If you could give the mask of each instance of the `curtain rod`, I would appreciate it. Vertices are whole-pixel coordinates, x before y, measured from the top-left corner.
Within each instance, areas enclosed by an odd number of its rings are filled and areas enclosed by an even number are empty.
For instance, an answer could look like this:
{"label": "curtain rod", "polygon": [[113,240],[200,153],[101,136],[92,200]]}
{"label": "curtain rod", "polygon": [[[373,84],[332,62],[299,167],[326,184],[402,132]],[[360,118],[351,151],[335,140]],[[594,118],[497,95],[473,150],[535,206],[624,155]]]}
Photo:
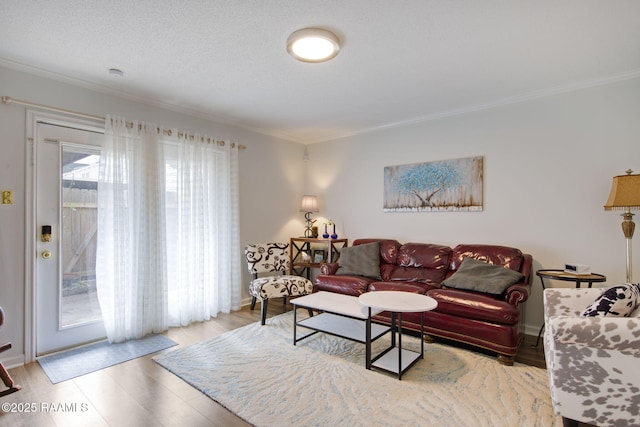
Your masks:
{"label": "curtain rod", "polygon": [[[54,107],[13,98],[9,96],[2,96],[1,99],[3,103],[8,104],[14,103],[23,105],[52,111],[65,113],[91,119],[91,120],[106,121],[105,117],[93,115],[56,107]],[[195,135],[188,135],[182,132],[178,132],[178,137],[185,137],[193,139]],[[172,135],[172,130],[168,129],[163,131],[165,135],[170,136]],[[242,150],[248,148],[245,146],[238,143],[238,149]],[[223,146],[225,145],[225,141],[215,141],[218,145]],[[133,122],[126,122],[127,127],[133,127]],[[212,138],[206,138],[207,143],[215,142]],[[201,136],[201,141],[205,143],[205,138]],[[235,147],[235,143],[231,142],[231,148]]]}

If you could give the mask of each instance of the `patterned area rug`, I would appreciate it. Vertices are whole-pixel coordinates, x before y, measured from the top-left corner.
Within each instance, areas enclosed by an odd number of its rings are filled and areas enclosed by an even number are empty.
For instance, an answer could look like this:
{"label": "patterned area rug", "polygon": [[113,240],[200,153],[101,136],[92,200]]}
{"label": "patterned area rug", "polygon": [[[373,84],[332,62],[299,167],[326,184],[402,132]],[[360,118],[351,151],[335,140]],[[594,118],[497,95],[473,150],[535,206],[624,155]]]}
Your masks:
{"label": "patterned area rug", "polygon": [[[152,358],[158,363],[250,423],[257,426],[410,426],[561,426],[561,418],[553,413],[549,394],[546,370],[520,364],[510,367],[502,366],[492,357],[440,344],[425,344],[425,357],[407,372],[400,381],[388,374],[364,369],[364,345],[320,333],[292,346],[292,312],[268,319],[265,326],[255,323],[202,342],[163,353]],[[403,346],[419,350],[419,339],[412,337],[403,337]],[[387,342],[376,342],[377,349],[389,344]]]}
{"label": "patterned area rug", "polygon": [[93,372],[177,345],[177,343],[162,335],[152,335],[136,340],[132,340],[116,344],[110,344],[105,341],[40,358],[37,360],[53,384]]}

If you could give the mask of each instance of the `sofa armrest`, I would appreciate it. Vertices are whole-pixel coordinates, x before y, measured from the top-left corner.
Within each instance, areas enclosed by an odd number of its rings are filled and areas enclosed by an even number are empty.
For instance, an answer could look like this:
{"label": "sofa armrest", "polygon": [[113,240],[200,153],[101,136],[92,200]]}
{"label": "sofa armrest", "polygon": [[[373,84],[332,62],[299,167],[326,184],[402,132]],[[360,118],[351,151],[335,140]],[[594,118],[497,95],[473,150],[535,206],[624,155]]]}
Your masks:
{"label": "sofa armrest", "polygon": [[325,275],[335,275],[339,267],[339,263],[325,263],[321,265],[320,270],[320,274]]}
{"label": "sofa armrest", "polygon": [[605,290],[602,288],[549,288],[544,290],[543,296],[545,311],[545,321],[548,321],[550,318],[563,316],[574,317],[580,316],[588,306],[594,302],[601,294]]}
{"label": "sofa armrest", "polygon": [[587,317],[559,316],[550,318],[546,326],[550,330],[551,336],[556,343],[563,344],[571,344],[593,349],[611,350],[640,356],[640,318],[634,317]]}
{"label": "sofa armrest", "polygon": [[505,293],[505,301],[514,306],[525,302],[529,297],[531,290],[531,276],[533,260],[532,256],[529,254],[523,254],[523,260],[519,270],[525,277],[519,282],[509,287]]}
{"label": "sofa armrest", "polygon": [[508,303],[514,306],[524,302],[528,299],[531,287],[530,285],[521,282],[511,286],[506,290],[505,299]]}

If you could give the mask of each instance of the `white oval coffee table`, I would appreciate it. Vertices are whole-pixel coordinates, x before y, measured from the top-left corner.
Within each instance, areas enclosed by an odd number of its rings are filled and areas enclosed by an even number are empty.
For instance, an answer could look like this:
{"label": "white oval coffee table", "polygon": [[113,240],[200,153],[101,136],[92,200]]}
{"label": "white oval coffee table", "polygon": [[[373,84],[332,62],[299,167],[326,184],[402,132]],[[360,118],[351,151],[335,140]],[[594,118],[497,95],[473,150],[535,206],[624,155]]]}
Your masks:
{"label": "white oval coffee table", "polygon": [[[437,308],[437,301],[425,295],[400,291],[375,291],[365,293],[359,296],[359,302],[370,309],[368,326],[370,326],[371,310],[376,311],[380,310],[391,312],[391,333],[392,333],[390,346],[375,357],[371,357],[370,340],[367,340],[366,363],[367,369],[375,368],[396,374],[400,381],[403,374],[420,359],[424,359],[424,312]],[[421,312],[420,338],[421,346],[420,353],[402,348],[402,314],[408,312]],[[398,340],[396,345],[396,327]],[[396,326],[396,316],[398,320]]]}

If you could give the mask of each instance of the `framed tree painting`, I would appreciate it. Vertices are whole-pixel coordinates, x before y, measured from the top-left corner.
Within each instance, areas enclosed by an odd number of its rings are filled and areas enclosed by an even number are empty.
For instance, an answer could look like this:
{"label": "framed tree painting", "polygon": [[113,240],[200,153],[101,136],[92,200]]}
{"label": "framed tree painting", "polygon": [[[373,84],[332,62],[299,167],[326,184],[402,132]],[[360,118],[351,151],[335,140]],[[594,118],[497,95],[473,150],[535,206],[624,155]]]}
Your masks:
{"label": "framed tree painting", "polygon": [[483,211],[483,156],[458,159],[384,167],[384,212],[435,211]]}

